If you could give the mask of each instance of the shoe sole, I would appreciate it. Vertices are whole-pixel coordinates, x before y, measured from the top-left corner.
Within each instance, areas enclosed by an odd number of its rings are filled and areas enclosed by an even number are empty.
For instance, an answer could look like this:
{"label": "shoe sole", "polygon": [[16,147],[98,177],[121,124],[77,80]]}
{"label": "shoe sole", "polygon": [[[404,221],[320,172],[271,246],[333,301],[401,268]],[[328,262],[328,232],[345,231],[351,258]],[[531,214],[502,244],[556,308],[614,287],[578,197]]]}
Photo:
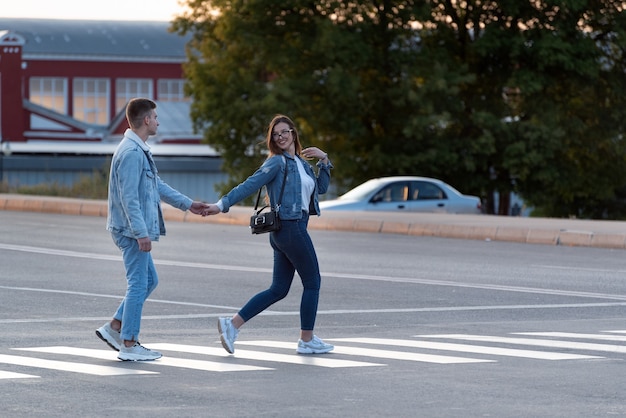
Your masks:
{"label": "shoe sole", "polygon": [[231,350],[231,349],[228,344],[226,338],[222,335],[220,335],[220,337],[221,343],[224,349],[230,354],[234,354],[234,349]]}
{"label": "shoe sole", "polygon": [[334,349],[334,347],[331,348],[322,350],[316,350],[310,349],[302,350],[299,348],[297,349],[297,353],[300,354],[324,354],[328,353]]}
{"label": "shoe sole", "polygon": [[122,361],[152,361],[160,358],[163,356],[155,357],[144,357],[138,356],[136,357],[132,356],[126,357],[118,356],[118,359]]}
{"label": "shoe sole", "polygon": [[223,347],[229,354],[234,354],[234,347],[231,349],[228,344],[226,338],[224,337],[224,333],[221,326],[221,321],[218,317],[218,330],[220,334],[220,340]]}
{"label": "shoe sole", "polygon": [[120,350],[120,348],[115,346],[116,345],[112,343],[98,330],[95,331],[95,332],[98,337],[103,341],[111,348],[114,350],[119,352]]}

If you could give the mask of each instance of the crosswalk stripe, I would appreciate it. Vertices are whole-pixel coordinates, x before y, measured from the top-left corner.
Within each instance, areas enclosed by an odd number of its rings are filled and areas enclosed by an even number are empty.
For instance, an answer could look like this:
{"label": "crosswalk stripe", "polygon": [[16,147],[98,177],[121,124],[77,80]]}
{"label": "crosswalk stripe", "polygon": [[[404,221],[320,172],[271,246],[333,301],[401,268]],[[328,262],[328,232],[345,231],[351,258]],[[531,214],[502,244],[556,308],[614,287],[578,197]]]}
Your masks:
{"label": "crosswalk stripe", "polygon": [[465,352],[477,354],[486,354],[502,356],[517,357],[547,360],[573,360],[603,358],[602,357],[583,355],[564,353],[516,349],[511,349],[495,347],[480,346],[465,344],[442,343],[419,341],[391,339],[359,338],[340,338],[338,339],[328,339],[331,341],[337,341],[351,343],[357,343],[383,345],[389,345],[403,347],[419,348],[437,350]]}
{"label": "crosswalk stripe", "polygon": [[[252,360],[269,361],[294,364],[318,366],[331,368],[352,367],[379,366],[384,366],[384,364],[371,363],[337,359],[323,358],[315,356],[291,355],[236,349],[235,354],[236,358]],[[198,346],[162,343],[164,344],[151,344],[155,349],[167,351],[174,351],[191,353],[223,357],[232,357],[221,348]],[[245,346],[246,342],[237,342]]]}
{"label": "crosswalk stripe", "polygon": [[[416,353],[412,353],[395,351],[352,347],[336,347],[331,353],[340,354],[353,355],[378,358],[424,362],[443,364],[474,363],[479,363],[494,362],[494,360],[489,360],[436,355]],[[293,343],[287,343],[272,341],[250,341],[248,342],[238,342],[238,344],[260,346],[274,348],[295,348]]]}
{"label": "crosswalk stripe", "polygon": [[[176,358],[165,356],[161,358],[148,363],[160,366],[167,366],[206,371],[221,372],[247,371],[270,370],[274,370],[269,368],[253,366],[214,362],[210,361]],[[101,359],[118,361],[116,353],[110,350],[102,350],[78,348],[74,347],[56,346],[54,347],[41,347],[37,348],[21,349],[22,350],[55,354],[61,354],[79,356]],[[151,343],[150,347],[156,349],[156,345]]]}
{"label": "crosswalk stripe", "polygon": [[588,339],[592,339],[608,341],[626,341],[626,336],[625,336],[598,334],[572,333],[560,332],[516,332],[511,334],[519,335],[540,336],[548,337],[567,338]]}
{"label": "crosswalk stripe", "polygon": [[149,371],[128,369],[117,367],[94,365],[83,363],[77,363],[40,359],[39,358],[5,355],[0,354],[0,363],[10,364],[31,367],[57,370],[102,376],[129,375],[154,374],[159,373]]}
{"label": "crosswalk stripe", "polygon": [[40,378],[40,376],[26,374],[10,372],[6,371],[0,371],[0,379],[7,379],[28,378]]}
{"label": "crosswalk stripe", "polygon": [[[342,359],[342,355],[443,364],[492,363],[496,360],[422,353],[392,348],[407,348],[419,350],[438,350],[462,353],[514,357],[545,360],[574,360],[601,359],[605,357],[568,352],[542,351],[520,348],[512,348],[434,340],[460,340],[501,344],[535,346],[557,349],[578,350],[626,354],[626,345],[600,343],[580,340],[592,340],[622,342],[626,341],[626,330],[601,331],[597,334],[561,332],[515,332],[504,337],[483,335],[451,334],[413,335],[415,339],[345,338],[327,339],[339,345],[328,355],[301,355],[295,353],[296,344],[292,342],[261,340],[249,341],[237,341],[237,346],[294,350],[291,354],[238,348],[234,356],[227,353],[220,347],[164,343],[151,344],[150,348],[167,352],[175,352],[217,357],[216,361],[172,357],[167,353],[163,358],[149,362],[147,368],[165,366],[214,372],[255,371],[275,370],[275,368],[263,367],[241,364],[241,360],[248,360],[334,368],[383,366],[387,364]],[[158,372],[125,366],[118,360],[116,351],[62,346],[10,348],[17,351],[84,357],[115,362],[119,366],[110,366],[43,359],[33,357],[0,354],[0,363],[102,376],[159,374]],[[41,376],[0,370],[0,379],[37,378]],[[392,347],[391,349],[370,348],[365,345]]]}
{"label": "crosswalk stripe", "polygon": [[453,339],[487,342],[490,342],[538,346],[557,348],[574,349],[618,353],[626,353],[626,346],[611,345],[605,344],[574,342],[525,338],[503,337],[499,337],[475,335],[455,334],[440,334],[438,335],[416,335],[417,338],[430,338]]}

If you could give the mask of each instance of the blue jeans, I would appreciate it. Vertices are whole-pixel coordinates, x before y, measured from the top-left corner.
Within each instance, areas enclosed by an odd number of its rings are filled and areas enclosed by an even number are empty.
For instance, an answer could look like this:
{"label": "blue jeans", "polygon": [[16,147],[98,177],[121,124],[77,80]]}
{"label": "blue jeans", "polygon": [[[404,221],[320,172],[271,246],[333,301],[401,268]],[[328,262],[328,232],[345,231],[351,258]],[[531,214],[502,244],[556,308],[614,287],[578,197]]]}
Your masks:
{"label": "blue jeans", "polygon": [[301,300],[300,311],[301,330],[310,331],[314,329],[317,312],[321,280],[317,256],[311,239],[307,231],[309,214],[303,211],[303,218],[299,220],[283,220],[281,230],[270,233],[270,243],[274,251],[273,281],[270,287],[251,298],[238,313],[246,322],[276,302],[286,297],[289,292],[296,270],[300,277],[304,288]]}
{"label": "blue jeans", "polygon": [[158,278],[151,254],[150,252],[143,252],[139,250],[139,246],[137,240],[117,233],[112,233],[113,242],[121,249],[126,272],[127,286],[126,294],[113,318],[121,321],[122,325],[121,332],[121,339],[131,341],[137,341],[140,331],[140,325],[143,306],[145,301],[152,292],[158,286]]}

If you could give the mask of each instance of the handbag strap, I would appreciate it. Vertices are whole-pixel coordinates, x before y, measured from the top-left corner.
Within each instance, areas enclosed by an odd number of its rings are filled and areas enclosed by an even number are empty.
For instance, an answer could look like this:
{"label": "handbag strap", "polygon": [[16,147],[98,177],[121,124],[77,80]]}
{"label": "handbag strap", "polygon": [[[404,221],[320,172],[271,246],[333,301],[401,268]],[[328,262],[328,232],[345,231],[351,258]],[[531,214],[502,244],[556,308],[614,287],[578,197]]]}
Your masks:
{"label": "handbag strap", "polygon": [[[285,163],[285,167],[283,181],[280,192],[279,199],[276,206],[279,208],[281,203],[284,190],[286,181],[287,173],[287,165],[285,157],[283,155],[283,159]],[[254,209],[256,212],[260,199],[261,193],[262,187],[261,187],[258,192],[258,193]]]}

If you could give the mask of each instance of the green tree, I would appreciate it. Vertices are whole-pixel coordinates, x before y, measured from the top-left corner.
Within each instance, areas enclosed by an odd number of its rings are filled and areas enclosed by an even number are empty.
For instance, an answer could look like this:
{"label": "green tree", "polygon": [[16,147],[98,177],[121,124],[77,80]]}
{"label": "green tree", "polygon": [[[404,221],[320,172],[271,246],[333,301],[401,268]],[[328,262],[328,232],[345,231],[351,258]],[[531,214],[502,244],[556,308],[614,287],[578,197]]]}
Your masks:
{"label": "green tree", "polygon": [[[467,156],[453,177],[457,180],[469,175],[478,179],[477,184],[466,184],[472,191],[477,185],[485,194],[488,206],[493,210],[493,191],[507,197],[511,190],[519,191],[530,204],[541,209],[546,216],[607,216],[606,204],[615,201],[617,191],[623,189],[626,182],[624,167],[623,121],[625,116],[624,100],[620,95],[624,81],[624,2],[567,0],[557,1],[506,1],[434,1],[432,9],[420,18],[429,35],[422,31],[423,43],[445,51],[447,59],[465,66],[474,79],[460,85],[459,105],[451,116],[451,123],[443,130],[444,142],[473,141],[477,147],[456,150],[457,154]],[[500,214],[508,213],[507,205],[500,205]]]}
{"label": "green tree", "polygon": [[626,144],[624,140],[626,110],[623,93],[626,79],[624,53],[626,42],[624,3],[613,1],[569,1],[550,2],[541,10],[532,10],[524,17],[528,29],[521,32],[523,42],[514,53],[517,67],[511,78],[511,84],[519,85],[523,92],[519,110],[518,143],[508,167],[521,176],[520,188],[529,201],[541,208],[546,215],[622,219],[626,217],[623,191],[626,184]]}
{"label": "green tree", "polygon": [[[241,180],[258,165],[265,125],[275,113],[286,113],[296,120],[306,145],[317,145],[330,152],[333,160],[342,169],[335,172],[335,183],[339,182],[339,189],[345,189],[373,176],[400,174],[419,171],[423,149],[413,137],[416,133],[424,137],[429,126],[438,118],[420,105],[422,93],[419,88],[425,76],[418,77],[417,33],[411,27],[417,6],[409,3],[400,7],[394,7],[395,2],[347,4],[340,2],[315,3],[293,0],[280,2],[254,1],[218,1],[188,1],[191,12],[175,20],[172,28],[182,34],[190,32],[195,36],[190,43],[189,62],[185,67],[189,90],[194,100],[192,115],[198,129],[204,130],[207,141],[222,153],[231,181],[225,188]],[[405,120],[417,110],[419,114],[409,125]],[[209,8],[220,10],[219,14],[211,15]],[[421,169],[424,174],[435,171]]]}
{"label": "green tree", "polygon": [[192,115],[197,129],[204,131],[206,140],[222,153],[231,181],[222,188],[226,189],[244,179],[260,162],[265,125],[275,113],[285,113],[297,120],[305,145],[317,145],[330,152],[338,168],[333,175],[339,192],[375,176],[418,174],[442,178],[467,193],[483,195],[493,213],[493,192],[501,194],[500,214],[508,212],[507,197],[514,186],[530,204],[542,208],[546,215],[606,216],[608,208],[598,212],[603,201],[606,207],[626,185],[623,164],[623,99],[614,86],[624,87],[623,42],[624,17],[621,2],[572,0],[558,1],[465,1],[447,0],[413,1],[310,2],[290,0],[280,2],[186,0],[189,11],[175,20],[171,28],[181,34],[192,33],[187,66],[188,91],[193,98]]}

